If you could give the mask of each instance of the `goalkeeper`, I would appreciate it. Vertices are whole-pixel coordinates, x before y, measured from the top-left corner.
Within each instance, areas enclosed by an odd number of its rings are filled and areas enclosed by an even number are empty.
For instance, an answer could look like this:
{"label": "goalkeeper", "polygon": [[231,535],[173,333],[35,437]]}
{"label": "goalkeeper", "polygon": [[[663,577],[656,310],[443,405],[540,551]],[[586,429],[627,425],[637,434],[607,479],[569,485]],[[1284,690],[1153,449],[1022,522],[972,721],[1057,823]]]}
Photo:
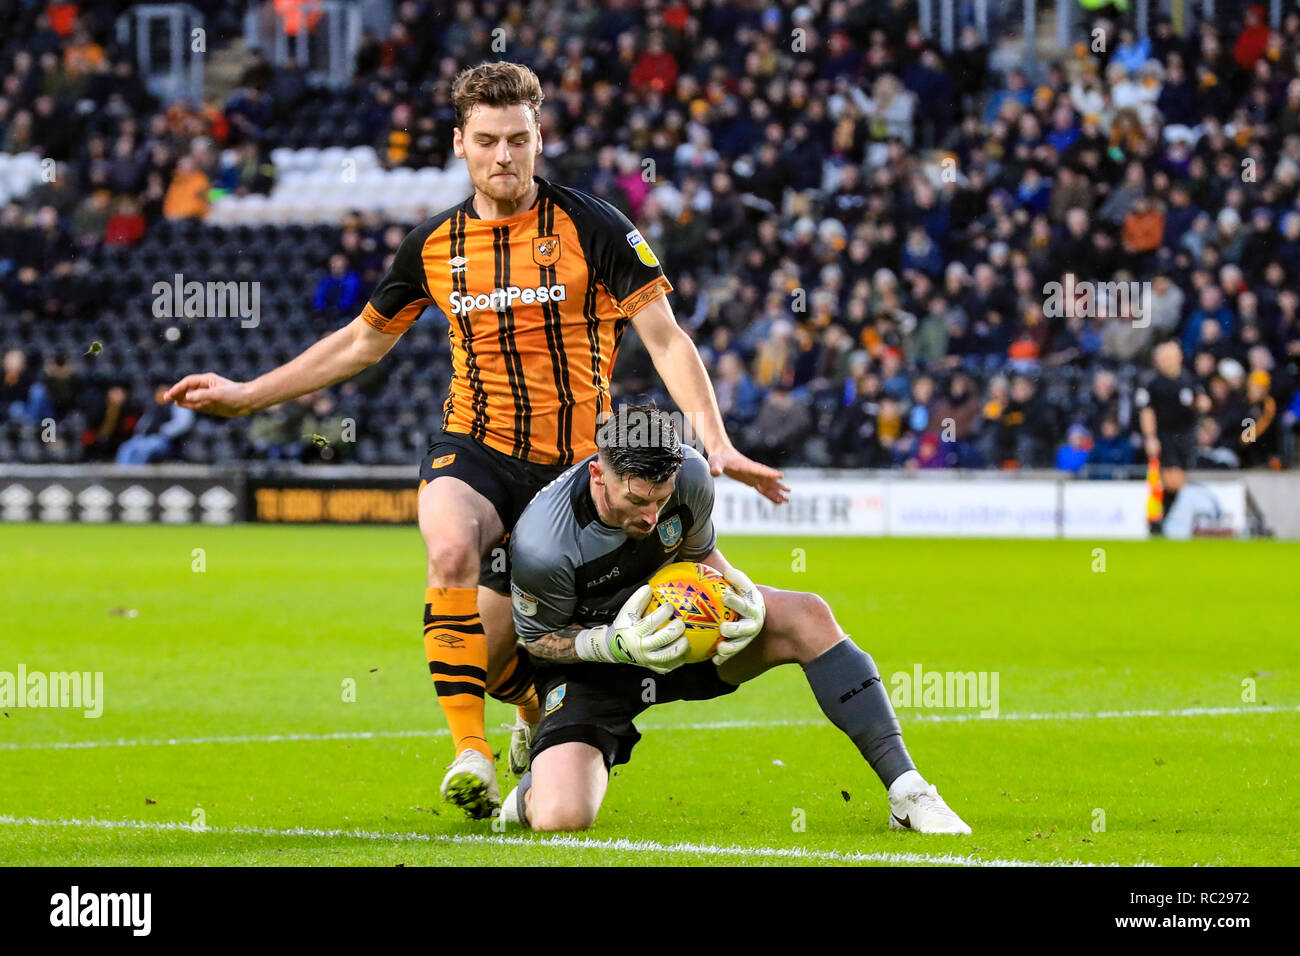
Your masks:
{"label": "goalkeeper", "polygon": [[[538,664],[537,688],[544,712],[532,743],[532,767],[502,804],[502,819],[540,830],[582,830],[594,823],[607,788],[610,768],[627,761],[640,736],[631,721],[653,703],[718,698],[776,665],[799,663],[826,717],[849,736],[888,790],[892,827],[931,833],[970,833],[970,829],[916,770],[873,659],[847,638],[824,600],[817,595],[756,586],[717,551],[712,521],[713,481],[706,459],[680,442],[670,418],[655,406],[633,406],[611,419],[597,434],[598,453],[575,465],[538,493],[524,511],[512,536],[512,612],[516,631]],[[645,583],[663,565],[680,560],[701,562],[721,572],[733,589],[723,601],[740,619],[722,625],[722,640],[711,662],[683,664],[689,648],[681,623],[666,604],[643,617],[652,593]]]}

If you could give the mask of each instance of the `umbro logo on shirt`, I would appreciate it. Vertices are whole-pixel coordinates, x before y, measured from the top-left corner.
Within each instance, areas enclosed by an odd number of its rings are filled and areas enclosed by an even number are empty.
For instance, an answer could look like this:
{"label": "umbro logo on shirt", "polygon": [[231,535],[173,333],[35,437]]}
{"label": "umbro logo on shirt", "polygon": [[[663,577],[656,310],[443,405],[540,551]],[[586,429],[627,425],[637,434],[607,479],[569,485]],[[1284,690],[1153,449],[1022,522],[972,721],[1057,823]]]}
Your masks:
{"label": "umbro logo on shirt", "polygon": [[468,261],[466,257],[459,255],[447,261],[453,267],[450,274],[455,275],[465,272]]}

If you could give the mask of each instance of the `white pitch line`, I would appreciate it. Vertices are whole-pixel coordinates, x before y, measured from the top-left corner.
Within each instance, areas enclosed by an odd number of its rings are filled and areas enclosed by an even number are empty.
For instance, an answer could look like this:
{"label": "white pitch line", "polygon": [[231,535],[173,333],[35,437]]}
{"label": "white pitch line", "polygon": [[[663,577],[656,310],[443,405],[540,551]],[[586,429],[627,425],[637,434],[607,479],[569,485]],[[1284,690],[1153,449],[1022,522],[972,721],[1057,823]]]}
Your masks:
{"label": "white pitch line", "polygon": [[328,733],[295,733],[260,735],[223,735],[180,738],[150,738],[20,743],[0,743],[0,751],[42,749],[91,749],[109,747],[170,746],[185,745],[259,743],[310,741],[387,739],[392,738],[413,738],[449,735],[448,729],[425,730],[332,732]]}
{"label": "white pitch line", "polygon": [[[1190,708],[1163,710],[1135,710],[1088,712],[1005,713],[987,716],[980,713],[934,714],[911,714],[907,708],[897,712],[901,723],[949,723],[1015,721],[1034,721],[1219,716],[1250,714],[1300,713],[1300,706],[1259,705],[1254,707]],[[802,720],[760,721],[726,721],[676,725],[653,726],[645,725],[641,729],[658,731],[675,730],[739,729],[768,727],[794,727],[826,725],[827,720]]]}
{"label": "white pitch line", "polygon": [[[104,740],[22,742],[0,743],[0,751],[96,749],[100,748],[255,743],[371,740],[436,737],[447,736],[449,732],[445,727],[425,730],[363,731],[318,733],[295,733],[260,735],[206,736],[182,738],[148,738]],[[902,723],[950,723],[1016,721],[1087,720],[1219,716],[1291,713],[1300,713],[1300,706],[1259,705],[1254,707],[1190,708],[1167,710],[1137,710],[1086,712],[1007,713],[987,717],[977,713],[943,714],[910,714],[905,708],[899,715]],[[641,724],[640,730],[657,732],[830,726],[826,719],[796,719],[792,720],[723,721],[665,725]]]}
{"label": "white pitch line", "polygon": [[576,836],[538,837],[440,834],[309,828],[301,827],[286,829],[243,826],[197,828],[189,823],[90,819],[48,819],[0,815],[0,825],[12,826],[60,827],[78,829],[135,830],[224,835],[248,835],[280,837],[346,838],[384,842],[418,842],[434,844],[543,847],[563,849],[680,855],[692,854],[741,858],[755,858],[845,863],[874,863],[998,867],[1090,867],[1151,866],[1155,864],[1086,863],[1078,860],[1033,861],[995,858],[987,859],[961,854],[935,854],[900,852],[848,852],[822,851],[794,848],[727,846],[684,842],[670,843],[622,838],[607,840]]}

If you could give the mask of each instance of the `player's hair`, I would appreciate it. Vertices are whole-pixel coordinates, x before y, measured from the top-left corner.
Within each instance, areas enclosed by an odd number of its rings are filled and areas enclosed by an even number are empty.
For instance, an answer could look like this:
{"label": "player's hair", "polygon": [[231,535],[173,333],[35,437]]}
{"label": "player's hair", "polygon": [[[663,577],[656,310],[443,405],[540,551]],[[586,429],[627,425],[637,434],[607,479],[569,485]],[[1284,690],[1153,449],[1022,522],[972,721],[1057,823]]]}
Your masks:
{"label": "player's hair", "polygon": [[656,485],[668,480],[677,473],[684,461],[680,438],[672,417],[655,404],[625,404],[597,429],[597,443],[602,464],[611,469],[620,478],[640,478]]}
{"label": "player's hair", "polygon": [[453,80],[451,93],[455,114],[455,127],[463,130],[473,108],[479,105],[497,107],[525,104],[531,108],[535,123],[540,124],[540,109],[544,96],[539,78],[528,66],[512,62],[488,62],[460,71]]}

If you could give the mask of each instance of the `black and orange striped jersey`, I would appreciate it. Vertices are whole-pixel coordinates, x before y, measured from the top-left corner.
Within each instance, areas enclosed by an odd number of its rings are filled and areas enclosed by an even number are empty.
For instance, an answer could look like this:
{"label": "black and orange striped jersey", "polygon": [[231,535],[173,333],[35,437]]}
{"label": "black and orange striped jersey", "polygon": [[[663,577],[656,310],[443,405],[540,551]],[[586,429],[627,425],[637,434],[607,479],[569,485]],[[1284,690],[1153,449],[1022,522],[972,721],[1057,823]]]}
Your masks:
{"label": "black and orange striped jersey", "polygon": [[625,327],[636,313],[672,288],[650,246],[624,215],[602,199],[535,177],[539,191],[533,208],[503,220],[482,220],[473,210],[472,197],[426,221],[408,234],[361,315],[377,330],[400,335],[432,303],[448,317],[453,373],[442,420],[443,431],[466,434],[505,454],[544,465],[570,464],[596,452],[597,418],[610,409],[609,377]]}

